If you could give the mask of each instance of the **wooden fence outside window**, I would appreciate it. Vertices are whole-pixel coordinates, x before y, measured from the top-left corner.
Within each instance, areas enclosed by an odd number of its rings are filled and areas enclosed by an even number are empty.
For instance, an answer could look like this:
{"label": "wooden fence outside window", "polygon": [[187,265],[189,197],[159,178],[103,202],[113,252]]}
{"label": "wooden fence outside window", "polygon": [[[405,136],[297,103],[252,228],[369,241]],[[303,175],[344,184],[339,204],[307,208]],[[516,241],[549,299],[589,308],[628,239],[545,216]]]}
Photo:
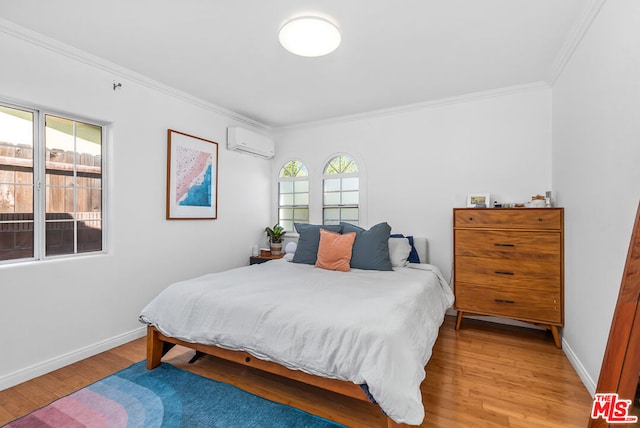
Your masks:
{"label": "wooden fence outside window", "polygon": [[[102,250],[102,157],[59,150],[46,150],[46,231],[46,255],[69,254],[74,252],[74,222],[77,222],[77,252],[98,251]],[[33,166],[33,151],[30,146],[13,144],[0,142],[0,261],[33,256],[34,235]],[[74,176],[74,156],[78,157]]]}

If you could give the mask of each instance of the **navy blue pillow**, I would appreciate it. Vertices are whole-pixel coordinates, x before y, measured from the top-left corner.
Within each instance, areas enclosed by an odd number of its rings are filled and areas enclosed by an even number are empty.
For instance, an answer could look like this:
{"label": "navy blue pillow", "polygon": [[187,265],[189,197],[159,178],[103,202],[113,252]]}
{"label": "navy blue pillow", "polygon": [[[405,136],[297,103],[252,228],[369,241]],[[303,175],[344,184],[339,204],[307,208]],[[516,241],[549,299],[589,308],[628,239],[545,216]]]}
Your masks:
{"label": "navy blue pillow", "polygon": [[414,245],[414,241],[413,236],[405,236],[401,234],[393,234],[389,236],[392,238],[407,238],[411,247],[410,255],[409,256],[407,260],[410,263],[420,263],[420,260],[419,255]]}
{"label": "navy blue pillow", "polygon": [[350,263],[351,268],[360,269],[389,271],[393,270],[389,254],[388,240],[390,235],[391,227],[385,222],[373,226],[368,230],[353,225],[348,223],[341,223],[342,227],[342,233],[356,232],[356,236],[352,251],[352,257]]}
{"label": "navy blue pillow", "polygon": [[310,264],[315,265],[317,258],[318,249],[320,238],[320,228],[337,233],[342,233],[342,225],[320,225],[293,223],[299,235],[296,251],[292,260],[295,263]]}

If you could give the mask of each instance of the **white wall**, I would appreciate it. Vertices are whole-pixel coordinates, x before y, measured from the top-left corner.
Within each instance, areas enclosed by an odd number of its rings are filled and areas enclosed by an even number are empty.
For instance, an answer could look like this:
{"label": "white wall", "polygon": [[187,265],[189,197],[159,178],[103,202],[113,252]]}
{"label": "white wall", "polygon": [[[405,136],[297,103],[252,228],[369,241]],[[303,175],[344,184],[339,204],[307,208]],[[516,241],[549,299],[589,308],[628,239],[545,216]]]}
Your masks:
{"label": "white wall", "polygon": [[617,0],[606,2],[553,88],[553,184],[565,212],[565,318],[564,338],[584,367],[587,376],[583,379],[592,393],[595,389],[623,271],[633,222],[640,194],[640,3],[635,0]]}
{"label": "white wall", "polygon": [[428,237],[430,245],[430,261],[441,268],[446,277],[450,277],[452,257],[452,208],[465,206],[467,192],[491,192],[492,198],[502,201],[527,201],[532,196],[550,189],[551,167],[551,89],[533,85],[525,88],[516,88],[498,96],[471,96],[466,99],[378,114],[367,115],[283,130],[278,133],[277,153],[272,174],[274,180],[281,166],[293,157],[303,160],[316,180],[312,181],[311,222],[321,223],[321,177],[324,164],[332,154],[343,151],[352,154],[365,167],[367,192],[367,227],[386,220],[393,227],[392,232]]}
{"label": "white wall", "polygon": [[[109,202],[108,210],[109,254],[61,260],[0,266],[0,389],[127,340],[142,333],[137,317],[142,307],[161,290],[175,280],[246,264],[254,243],[264,241],[263,229],[270,221],[271,162],[226,150],[226,127],[236,125],[248,126],[210,106],[204,106],[127,79],[107,70],[0,31],[0,57],[4,58],[0,72],[0,99],[42,106],[109,124],[108,188]],[[166,140],[168,128],[219,142],[219,172],[218,219],[213,221],[165,221]],[[122,82],[122,88],[116,91],[111,88],[114,81]]]}

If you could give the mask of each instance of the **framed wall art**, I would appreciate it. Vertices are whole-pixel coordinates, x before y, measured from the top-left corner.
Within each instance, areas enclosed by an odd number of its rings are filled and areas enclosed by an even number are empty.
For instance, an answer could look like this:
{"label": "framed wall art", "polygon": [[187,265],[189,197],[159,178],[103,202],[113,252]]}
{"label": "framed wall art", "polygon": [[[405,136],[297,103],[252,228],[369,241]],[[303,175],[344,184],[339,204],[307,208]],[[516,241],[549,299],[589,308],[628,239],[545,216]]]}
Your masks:
{"label": "framed wall art", "polygon": [[169,129],[168,134],[166,217],[169,220],[206,219],[217,219],[217,195],[218,143],[173,130]]}
{"label": "framed wall art", "polygon": [[490,197],[490,193],[472,193],[467,195],[467,207],[476,208],[487,208],[491,206]]}

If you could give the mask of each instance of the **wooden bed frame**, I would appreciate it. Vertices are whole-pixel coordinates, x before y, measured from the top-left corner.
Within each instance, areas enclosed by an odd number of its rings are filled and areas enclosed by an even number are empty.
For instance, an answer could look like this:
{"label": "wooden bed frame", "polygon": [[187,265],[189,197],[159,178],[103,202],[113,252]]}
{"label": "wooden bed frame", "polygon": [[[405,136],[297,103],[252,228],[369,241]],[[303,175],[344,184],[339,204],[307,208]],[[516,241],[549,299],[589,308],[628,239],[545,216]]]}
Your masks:
{"label": "wooden bed frame", "polygon": [[[198,352],[214,356],[232,362],[251,367],[286,378],[301,382],[336,393],[370,403],[371,401],[360,386],[351,382],[325,378],[308,374],[301,371],[289,369],[276,363],[258,359],[246,352],[229,350],[213,346],[187,342],[164,335],[155,328],[149,325],[147,335],[147,358],[146,367],[150,370],[159,366],[162,357],[172,345],[180,345],[192,349]],[[422,263],[428,263],[428,240],[423,237],[414,237],[414,245]],[[400,424],[387,417],[387,428],[393,428],[410,427],[410,425]]]}
{"label": "wooden bed frame", "polygon": [[[159,366],[162,358],[167,349],[174,345],[179,345],[196,350],[196,351],[229,361],[254,368],[284,377],[367,402],[371,402],[359,385],[346,381],[325,378],[290,369],[276,363],[258,359],[246,352],[229,350],[213,346],[187,342],[163,335],[154,327],[148,325],[147,336],[147,353],[146,368],[150,370]],[[407,425],[397,423],[387,416],[387,428],[410,427]]]}

